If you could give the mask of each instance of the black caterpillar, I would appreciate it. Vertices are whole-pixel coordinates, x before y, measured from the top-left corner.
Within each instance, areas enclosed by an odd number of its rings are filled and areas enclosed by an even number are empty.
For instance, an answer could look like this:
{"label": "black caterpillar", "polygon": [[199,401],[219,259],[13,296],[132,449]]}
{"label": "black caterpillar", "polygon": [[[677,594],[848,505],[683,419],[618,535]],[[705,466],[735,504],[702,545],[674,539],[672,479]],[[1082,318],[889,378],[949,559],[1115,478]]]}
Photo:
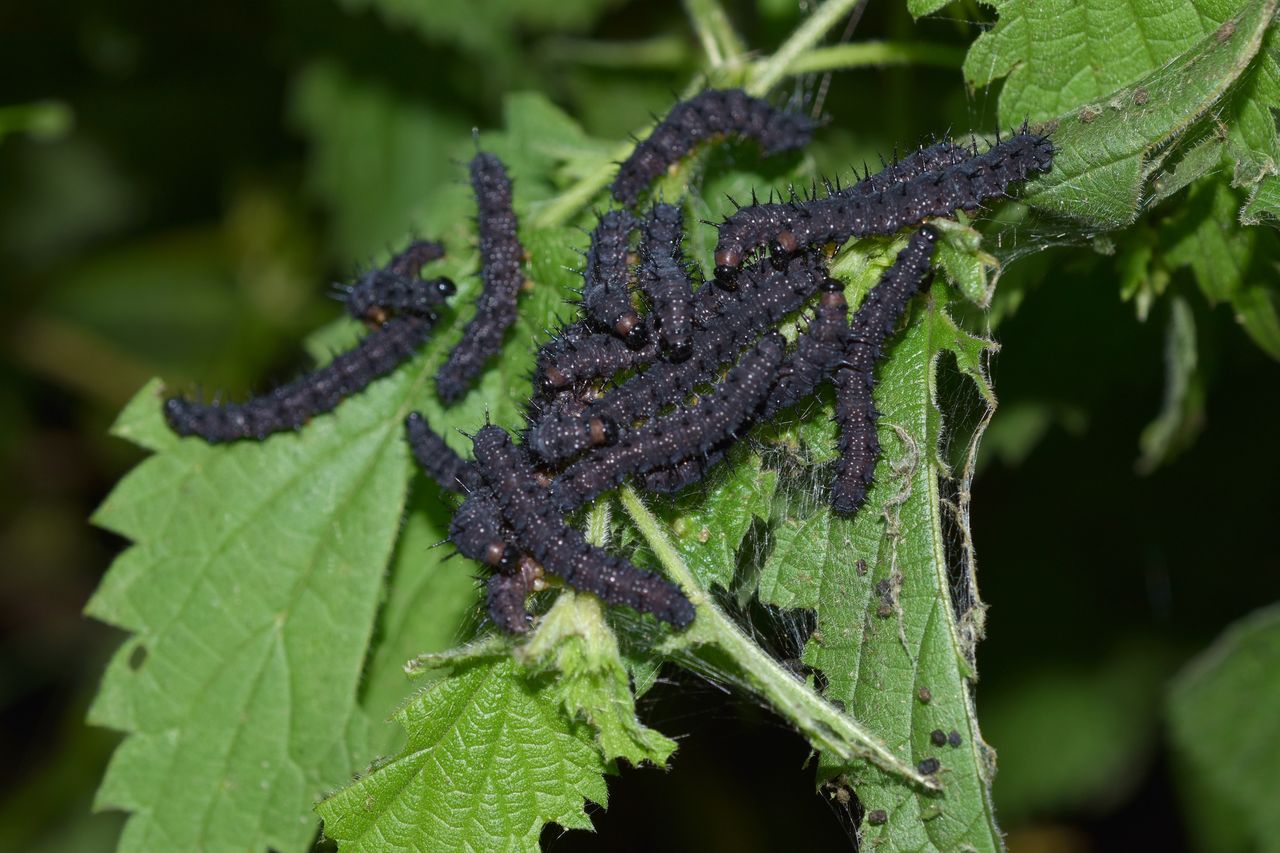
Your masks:
{"label": "black caterpillar", "polygon": [[664,354],[672,363],[687,360],[692,352],[692,287],[681,245],[683,238],[683,219],[680,207],[659,203],[653,206],[645,220],[638,280],[649,302],[656,332]]}
{"label": "black caterpillar", "polygon": [[[414,354],[429,335],[438,317],[436,310],[455,288],[448,279],[422,280],[417,277],[422,264],[443,254],[439,244],[417,241],[397,255],[384,268],[370,272],[346,292],[347,310],[353,315],[379,323],[355,348],[337,356],[329,364],[267,393],[239,403],[202,403],[175,396],[165,401],[163,412],[172,429],[181,436],[198,436],[211,443],[223,443],[246,439],[263,440],[275,433],[299,429],[313,417],[333,410],[344,399],[363,390],[373,381],[388,374]],[[387,320],[387,313],[399,314]]]}
{"label": "black caterpillar", "polygon": [[[705,478],[752,425],[811,398],[827,380],[834,386],[840,455],[830,493],[834,511],[853,513],[864,503],[880,450],[876,434],[875,369],[910,300],[929,280],[938,232],[923,224],[849,319],[842,285],[828,275],[826,246],[855,236],[887,234],[1004,196],[1011,185],[1050,167],[1054,146],[1026,129],[983,153],[948,142],[929,145],[846,187],[827,187],[826,197],[743,207],[721,225],[714,279],[698,287],[681,251],[683,224],[679,206],[656,203],[642,221],[627,209],[603,213],[593,231],[583,272],[582,320],[563,326],[536,353],[523,444],[497,426],[486,426],[473,437],[474,463],[453,452],[418,412],[405,419],[406,437],[420,468],[444,488],[465,497],[450,523],[450,539],[461,553],[492,569],[485,604],[500,629],[519,634],[531,625],[525,602],[549,572],[571,586],[683,628],[695,617],[694,607],[674,584],[588,543],[564,516],[629,478],[645,492],[671,494]],[[164,411],[176,431],[222,442],[296,427],[393,369],[425,339],[453,285],[445,279],[420,280],[420,267],[444,253],[439,244],[418,240],[385,267],[365,275],[344,294],[349,313],[377,327],[358,346],[318,372],[244,404],[220,406],[169,400]],[[438,395],[446,403],[461,397],[499,347],[514,318],[523,258],[506,170],[494,156],[479,153],[470,166],[477,200],[484,289],[475,316],[436,379]],[[756,139],[767,154],[807,143],[813,123],[731,89],[703,93],[677,106],[623,165],[613,187],[617,200],[633,205],[655,177],[704,139],[731,134]],[[790,353],[775,326],[809,307],[821,294]],[[633,300],[632,285],[644,291],[647,314]],[[641,230],[637,259],[630,241]]]}
{"label": "black caterpillar", "polygon": [[1007,196],[1008,187],[1050,167],[1054,149],[1047,138],[1024,130],[979,154],[940,169],[921,172],[885,188],[864,193],[852,190],[802,203],[796,202],[751,205],[739,209],[721,225],[715,256],[718,277],[732,278],[742,261],[756,249],[768,245],[787,253],[829,243],[840,245],[852,237],[888,236],[932,216],[947,216],[958,210],[977,210],[987,201]]}
{"label": "black caterpillar", "polygon": [[852,514],[860,508],[873,481],[874,469],[880,450],[876,429],[878,411],[874,405],[875,367],[884,354],[884,343],[896,330],[899,319],[912,296],[922,288],[932,272],[931,261],[939,234],[931,226],[925,226],[914,233],[875,287],[868,292],[853,319],[843,360],[835,373],[835,419],[839,427],[839,458],[832,486],[832,508],[839,512]]}
{"label": "black caterpillar", "polygon": [[391,260],[386,267],[374,269],[365,274],[353,285],[340,292],[347,311],[353,318],[375,323],[383,323],[389,314],[405,313],[420,316],[433,316],[457,290],[451,280],[442,277],[423,282],[419,277],[420,269],[429,262],[443,258],[445,253],[443,245],[435,241],[416,240]]}
{"label": "black caterpillar", "polygon": [[643,320],[632,305],[629,286],[631,271],[629,260],[631,235],[639,226],[639,221],[627,210],[615,210],[603,214],[592,233],[583,274],[582,303],[587,319],[599,327],[616,335],[632,348],[644,346],[648,336]]}
{"label": "black caterpillar", "polygon": [[246,439],[263,440],[275,433],[299,429],[315,416],[331,411],[346,398],[362,390],[375,380],[390,373],[415,353],[431,332],[432,322],[424,317],[395,317],[363,338],[355,348],[339,355],[325,366],[261,396],[254,397],[242,403],[201,403],[178,397],[168,399],[164,406],[165,417],[174,431],[181,436],[198,436],[211,443],[223,443]]}
{"label": "black caterpillar", "polygon": [[656,340],[636,349],[629,348],[621,339],[607,333],[592,333],[584,323],[578,323],[565,327],[550,341],[539,350],[535,364],[535,387],[545,396],[596,378],[607,378],[629,369],[649,364],[658,357],[658,348]]}
{"label": "black caterpillar", "polygon": [[406,437],[411,451],[420,468],[441,487],[459,494],[467,494],[481,487],[482,481],[474,462],[465,460],[449,447],[441,436],[434,431],[421,413],[414,412],[407,416],[405,423]]}
{"label": "black caterpillar", "polygon": [[515,320],[517,298],[524,280],[521,270],[524,251],[517,234],[517,220],[512,207],[512,186],[503,163],[491,153],[479,152],[470,163],[471,182],[478,206],[477,222],[484,289],[477,303],[475,315],[465,328],[462,337],[439,370],[436,379],[438,397],[447,405],[460,399],[478,376],[489,359],[500,350],[505,333]]}
{"label": "black caterpillar", "polygon": [[741,89],[708,89],[674,106],[646,139],[638,143],[630,156],[621,165],[611,188],[613,198],[624,204],[634,204],[649,185],[672,165],[682,159],[700,143],[719,136],[732,135],[756,140],[765,156],[807,146],[814,128],[812,120],[802,114],[778,110],[766,101],[748,95]]}
{"label": "black caterpillar", "polygon": [[663,407],[680,403],[690,395],[696,385],[714,378],[722,366],[732,362],[764,329],[801,307],[827,277],[823,261],[814,254],[801,254],[789,259],[780,267],[765,259],[742,273],[739,288],[730,294],[717,293],[715,288],[701,288],[696,297],[715,304],[712,316],[692,339],[691,356],[684,362],[645,372],[611,390],[581,413],[571,412],[549,414],[530,427],[526,437],[532,451],[545,463],[562,462],[589,448],[614,443],[620,425],[651,416]]}
{"label": "black caterpillar", "polygon": [[844,358],[849,335],[847,305],[841,283],[833,279],[826,279],[821,288],[822,292],[815,316],[800,336],[795,351],[783,364],[769,396],[762,418],[767,418],[813,395],[820,383],[834,371]]}
{"label": "black caterpillar", "polygon": [[624,605],[643,613],[650,613],[677,628],[686,627],[694,617],[693,606],[677,587],[655,574],[636,568],[625,560],[587,543],[581,533],[567,524],[553,503],[548,488],[541,483],[524,448],[512,443],[505,430],[495,426],[486,426],[474,437],[473,450],[482,475],[493,491],[502,516],[509,525],[516,545],[525,550],[548,570],[576,589],[591,592],[607,602]]}
{"label": "black caterpillar", "polygon": [[673,413],[654,418],[626,434],[616,445],[590,455],[569,466],[551,484],[551,493],[556,509],[566,513],[620,484],[625,477],[652,471],[702,456],[730,437],[753,417],[775,379],[786,346],[777,331],[771,331],[696,405],[677,407]]}

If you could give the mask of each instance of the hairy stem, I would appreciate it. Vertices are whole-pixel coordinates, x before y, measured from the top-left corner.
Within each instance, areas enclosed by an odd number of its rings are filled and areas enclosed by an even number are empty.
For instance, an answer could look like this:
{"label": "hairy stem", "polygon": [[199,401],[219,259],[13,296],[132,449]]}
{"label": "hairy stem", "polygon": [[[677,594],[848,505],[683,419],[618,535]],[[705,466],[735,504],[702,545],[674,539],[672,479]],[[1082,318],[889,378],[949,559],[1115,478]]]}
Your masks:
{"label": "hairy stem", "polygon": [[743,52],[743,46],[728,17],[718,0],[685,0],[684,4],[688,17],[712,68],[716,68],[739,61]]}
{"label": "hairy stem", "polygon": [[804,53],[811,49],[837,23],[865,0],[828,0],[800,25],[774,54],[756,67],[752,82],[747,87],[750,93],[759,96],[765,94],[786,75],[791,65]]}
{"label": "hairy stem", "polygon": [[624,42],[568,37],[551,37],[539,44],[539,52],[550,59],[589,67],[619,70],[655,70],[672,71],[684,68],[691,61],[689,48],[686,41],[674,35]]}
{"label": "hairy stem", "polygon": [[797,727],[815,747],[837,756],[844,761],[864,760],[925,789],[939,790],[937,782],[925,777],[899,758],[873,734],[812,691],[745,635],[701,586],[671,542],[657,519],[628,485],[621,489],[621,501],[638,530],[669,576],[681,586],[698,611],[694,625],[683,634],[672,638],[662,649],[670,653],[687,651],[698,645],[713,645],[730,658],[743,676],[748,687],[771,705],[776,712]]}
{"label": "hairy stem", "polygon": [[866,67],[892,65],[916,65],[947,68],[960,68],[966,51],[950,45],[918,43],[864,41],[857,43],[815,48],[796,57],[782,72],[787,75],[794,75],[835,70],[843,70]]}

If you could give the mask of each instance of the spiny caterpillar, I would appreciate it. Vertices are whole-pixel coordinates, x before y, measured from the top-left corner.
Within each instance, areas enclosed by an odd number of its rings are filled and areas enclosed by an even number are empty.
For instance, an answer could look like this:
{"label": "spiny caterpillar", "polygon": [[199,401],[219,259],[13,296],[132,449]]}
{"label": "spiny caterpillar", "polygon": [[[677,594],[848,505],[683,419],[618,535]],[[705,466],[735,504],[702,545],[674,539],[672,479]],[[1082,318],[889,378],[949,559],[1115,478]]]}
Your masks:
{"label": "spiny caterpillar", "polygon": [[638,281],[649,302],[655,329],[664,355],[673,363],[687,360],[692,352],[692,287],[681,245],[684,233],[682,213],[679,207],[659,202],[653,206],[645,219]]}
{"label": "spiny caterpillar", "polygon": [[504,166],[496,156],[486,152],[479,152],[470,163],[471,181],[478,208],[477,221],[482,268],[483,290],[476,307],[476,312],[436,377],[437,393],[441,401],[447,405],[459,400],[478,376],[489,359],[500,350],[506,331],[515,320],[517,298],[524,279],[521,267],[525,253],[517,234],[517,219],[512,207],[512,185]]}
{"label": "spiny caterpillar", "polygon": [[[929,217],[952,215],[957,210],[975,211],[988,201],[1008,196],[1009,187],[1051,167],[1054,149],[1047,138],[1024,130],[983,152],[936,170],[925,171],[866,193],[848,191],[809,201],[750,205],[740,209],[721,224],[715,255],[718,276],[732,277],[745,258],[758,248],[767,245],[788,253],[827,243],[842,244],[852,237],[890,236]],[[872,188],[879,184],[870,178]]]}
{"label": "spiny caterpillar", "polygon": [[622,163],[611,188],[613,198],[624,204],[633,204],[653,181],[704,141],[729,135],[755,140],[766,156],[807,146],[814,128],[814,122],[802,114],[779,110],[764,100],[750,96],[740,89],[707,89],[674,106],[646,139],[637,144],[630,156]]}
{"label": "spiny caterpillar", "polygon": [[390,373],[414,354],[427,338],[438,318],[436,310],[455,288],[448,279],[421,280],[418,276],[422,264],[443,254],[438,244],[417,241],[392,259],[385,267],[367,274],[345,294],[348,311],[355,316],[376,321],[377,328],[365,336],[353,349],[338,355],[329,364],[262,395],[237,403],[202,403],[175,396],[165,401],[163,412],[170,426],[180,436],[198,436],[211,443],[224,443],[247,439],[262,440],[275,433],[299,429],[314,417],[331,411],[346,398],[359,392],[375,380]]}
{"label": "spiny caterpillar", "polygon": [[835,418],[840,430],[838,444],[840,456],[832,486],[832,508],[839,512],[852,514],[860,508],[873,481],[874,468],[880,451],[876,430],[878,415],[873,398],[876,365],[884,355],[884,343],[893,334],[910,298],[922,288],[932,272],[931,261],[938,237],[936,230],[929,225],[914,233],[876,285],[864,298],[851,324],[843,359],[834,374]]}

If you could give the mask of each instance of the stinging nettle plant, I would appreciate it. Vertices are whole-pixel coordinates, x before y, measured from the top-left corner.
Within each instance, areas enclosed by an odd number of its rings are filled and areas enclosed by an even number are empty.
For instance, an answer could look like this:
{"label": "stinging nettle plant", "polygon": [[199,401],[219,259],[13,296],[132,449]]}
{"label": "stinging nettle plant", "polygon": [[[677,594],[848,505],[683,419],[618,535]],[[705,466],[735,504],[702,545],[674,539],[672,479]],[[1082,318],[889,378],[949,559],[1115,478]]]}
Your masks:
{"label": "stinging nettle plant", "polygon": [[[595,501],[577,518],[586,536],[679,583],[698,610],[693,626],[679,633],[564,588],[546,596],[533,632],[516,640],[481,626],[473,572],[442,548],[453,504],[415,473],[403,435],[404,416],[419,408],[460,453],[485,419],[514,429],[529,391],[529,341],[542,340],[579,284],[583,232],[633,143],[597,140],[538,94],[509,97],[503,130],[479,138],[511,168],[531,284],[501,355],[460,405],[441,407],[431,382],[471,311],[446,320],[414,360],[294,434],[218,447],[174,436],[162,420],[160,384],[146,386],[120,416],[114,433],[152,452],[105,501],[94,521],[130,539],[87,608],[90,615],[130,632],[109,666],[89,719],[126,733],[101,784],[98,807],[128,810],[124,849],[306,849],[322,829],[342,849],[535,849],[545,824],[590,829],[586,803],[607,804],[605,777],[619,766],[678,762],[675,742],[637,717],[636,702],[664,665],[685,666],[756,696],[808,739],[817,753],[817,781],[861,804],[860,838],[895,849],[1001,849],[989,787],[996,765],[974,712],[975,646],[985,627],[967,521],[975,453],[996,404],[985,361],[996,345],[960,318],[992,305],[998,274],[1024,254],[1066,243],[1116,248],[1126,292],[1145,314],[1172,269],[1187,266],[1209,300],[1228,302],[1249,336],[1280,358],[1280,327],[1273,284],[1250,274],[1269,244],[1250,235],[1280,218],[1280,146],[1272,110],[1280,106],[1273,26],[1277,2],[1190,2],[1160,19],[1161,35],[1137,58],[1124,26],[1091,38],[1081,17],[1098,2],[1003,0],[995,25],[972,44],[963,71],[977,87],[1000,81],[999,124],[1051,128],[1055,165],[981,223],[940,221],[939,278],[913,306],[877,376],[882,454],[869,500],[855,517],[836,516],[813,495],[812,472],[836,457],[830,397],[737,443],[713,477],[674,500],[643,500],[629,486]],[[708,64],[686,95],[709,83],[766,95],[789,78],[863,63],[868,45],[818,45],[858,4],[827,0],[772,55],[750,56],[715,2],[686,3]],[[770,190],[757,174],[708,166],[704,147],[662,179],[655,197],[682,201],[689,222],[722,220],[734,198]],[[755,598],[772,609],[812,611],[803,681],[755,643],[725,607]],[[854,240],[833,259],[832,271],[855,297],[865,295],[907,240]],[[954,435],[937,403],[938,373],[953,366],[982,405],[975,427]],[[458,306],[472,306],[478,289],[471,233],[444,234]],[[710,272],[716,228],[701,225],[688,232],[685,251]],[[1143,447],[1156,462],[1175,439],[1179,399],[1167,401],[1169,427]],[[346,321],[317,336],[317,353],[350,345],[357,325]],[[812,161],[796,157],[789,181],[807,187],[815,177]],[[463,194],[440,199],[460,221],[474,210]],[[913,15],[936,13],[948,0],[910,0]],[[1190,201],[1173,214],[1162,203],[1175,195]],[[938,729],[959,734],[943,746],[929,736]]]}

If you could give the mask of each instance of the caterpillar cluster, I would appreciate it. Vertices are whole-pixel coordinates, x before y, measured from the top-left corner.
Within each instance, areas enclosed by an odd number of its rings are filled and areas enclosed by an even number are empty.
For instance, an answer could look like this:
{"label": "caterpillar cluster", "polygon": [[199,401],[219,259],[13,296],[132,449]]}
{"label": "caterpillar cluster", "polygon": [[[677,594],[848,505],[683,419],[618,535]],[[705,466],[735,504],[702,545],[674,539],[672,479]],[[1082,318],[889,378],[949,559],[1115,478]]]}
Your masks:
{"label": "caterpillar cluster", "polygon": [[[694,607],[676,585],[586,541],[565,516],[628,479],[642,491],[670,495],[704,478],[752,426],[812,397],[825,382],[833,386],[840,454],[830,486],[834,511],[854,514],[865,501],[879,454],[874,398],[875,370],[911,299],[930,279],[938,232],[924,220],[979,208],[1050,165],[1055,151],[1047,138],[1024,130],[983,152],[946,142],[929,145],[846,187],[829,187],[824,197],[742,207],[721,225],[713,278],[704,282],[683,256],[684,221],[680,207],[662,203],[632,211],[654,179],[704,140],[731,135],[755,139],[766,154],[807,144],[813,123],[735,90],[709,90],[677,105],[620,167],[612,195],[629,206],[600,215],[585,258],[580,320],[562,326],[537,352],[525,426],[518,440],[499,426],[486,425],[473,436],[473,462],[456,454],[417,412],[405,420],[407,441],[422,470],[443,488],[464,497],[451,521],[449,538],[460,553],[491,568],[486,604],[493,623],[512,634],[529,630],[526,600],[552,574],[568,585],[682,628],[694,620]],[[438,244],[420,241],[346,291],[347,310],[376,327],[357,347],[318,372],[241,405],[204,405],[171,399],[165,409],[174,430],[216,441],[258,437],[299,425],[391,370],[425,339],[453,283],[418,278],[422,265],[440,255]],[[484,287],[473,319],[437,377],[437,394],[446,404],[462,396],[500,345],[515,315],[523,258],[507,173],[498,158],[482,152],[472,163]],[[828,275],[829,246],[856,236],[893,234],[910,226],[916,230],[850,319],[842,285]],[[785,318],[811,309],[811,315],[790,350],[776,328]]]}

